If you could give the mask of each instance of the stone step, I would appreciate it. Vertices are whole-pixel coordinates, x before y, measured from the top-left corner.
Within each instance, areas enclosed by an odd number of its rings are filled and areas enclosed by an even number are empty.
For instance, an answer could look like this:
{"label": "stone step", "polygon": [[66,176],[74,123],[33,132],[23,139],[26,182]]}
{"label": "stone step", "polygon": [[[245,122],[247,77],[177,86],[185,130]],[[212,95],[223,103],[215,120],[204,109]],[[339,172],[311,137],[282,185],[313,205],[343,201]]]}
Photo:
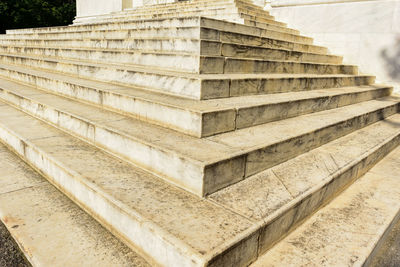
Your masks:
{"label": "stone step", "polygon": [[[141,46],[148,50],[154,49],[159,50],[166,46],[169,51],[174,50],[173,45],[178,46],[184,46],[185,42],[190,44],[196,41],[201,41],[218,42],[253,46],[265,48],[282,49],[307,53],[328,54],[327,48],[319,46],[294,42],[285,41],[277,39],[257,36],[249,34],[237,33],[206,28],[190,27],[171,28],[145,29],[139,30],[91,31],[71,33],[65,33],[47,36],[30,36],[27,38],[22,38],[18,35],[3,35],[0,39],[0,44],[11,45],[24,45],[64,47],[81,47],[104,48],[111,46],[121,49],[128,48],[133,49],[137,46]],[[165,41],[170,41],[171,45],[167,46]],[[192,51],[188,46],[189,52]],[[115,45],[119,42],[119,46]],[[183,50],[178,47],[177,49]]]}
{"label": "stone step", "polygon": [[[136,164],[189,191],[201,196],[214,192],[224,187],[298,155],[332,140],[332,139],[363,127],[378,120],[379,116],[386,117],[397,111],[397,99],[381,99],[312,114],[244,129],[235,132],[222,134],[204,139],[198,139],[127,117],[49,94],[29,90],[26,96],[22,97],[20,93],[8,93],[9,89],[2,94],[2,98],[35,116],[88,141]],[[235,115],[234,111],[224,113],[215,119],[224,121]],[[292,131],[297,120],[305,123],[309,126],[297,131]],[[240,141],[235,146],[230,143],[235,139],[245,139]],[[283,134],[274,136],[270,133],[266,134],[270,129],[274,132]],[[289,147],[295,143],[299,143],[294,150]],[[214,124],[218,127],[226,126],[226,121],[224,125]],[[335,132],[338,136],[332,136],[331,132]],[[258,156],[258,161],[253,160]],[[290,127],[291,131],[286,130]]]}
{"label": "stone step", "polygon": [[88,31],[106,31],[159,29],[166,28],[178,28],[199,27],[225,31],[236,33],[243,33],[248,35],[252,35],[260,37],[268,37],[276,39],[297,42],[307,44],[312,44],[312,38],[300,36],[298,31],[290,31],[286,28],[269,26],[268,30],[224,21],[201,17],[191,17],[187,18],[158,19],[144,20],[137,20],[109,23],[101,23],[82,25],[65,26],[27,29],[8,30],[6,35],[0,35],[4,38],[15,36],[17,37],[27,35],[31,35],[35,38],[41,36],[46,36],[52,34],[61,34]]}
{"label": "stone step", "polygon": [[[110,82],[114,84],[141,87],[142,89],[164,93],[192,99],[208,99],[238,96],[301,91],[352,86],[369,85],[374,83],[375,77],[367,75],[351,75],[337,74],[327,75],[305,74],[196,74],[172,72],[161,69],[149,68],[112,64],[92,63],[75,60],[66,60],[39,59],[39,57],[29,57],[4,54],[0,54],[0,75],[6,76],[16,80],[29,83],[33,82],[41,83],[49,78],[43,75],[43,71],[49,70],[104,82]],[[37,68],[42,68],[42,70],[26,70],[25,66]],[[23,66],[10,65],[4,62],[21,65]]]}
{"label": "stone step", "polygon": [[[297,175],[291,174],[281,178],[290,181],[298,177],[319,177],[325,182],[323,190],[310,182],[310,189],[300,197],[294,198],[288,192],[279,198],[274,197],[285,189],[269,171],[242,182],[262,181],[249,191],[211,196],[210,199],[201,199],[189,193],[171,186],[141,170],[123,162],[87,144],[6,105],[1,105],[0,138],[9,145],[26,161],[34,166],[62,191],[84,206],[96,218],[129,244],[139,248],[156,262],[164,266],[246,266],[257,258],[258,251],[262,251],[271,225],[271,219],[268,215],[286,214],[286,218],[293,216],[292,222],[323,203],[333,194],[341,190],[344,184],[375,164],[384,155],[400,142],[399,114],[339,139],[305,155],[301,165],[291,161],[274,168],[274,173],[285,173],[289,166],[297,166]],[[233,201],[245,201],[240,205],[232,205],[236,209],[249,207],[249,213],[245,216],[236,211],[231,211],[229,199]],[[285,228],[285,224],[273,224],[275,236]],[[332,161],[332,172],[327,171],[324,159]],[[264,199],[255,199],[262,192]],[[339,160],[338,164],[333,164],[333,158]],[[257,214],[261,219],[254,218]]]}
{"label": "stone step", "polygon": [[290,61],[259,60],[255,59],[235,58],[216,56],[200,56],[190,53],[164,52],[137,50],[97,49],[75,48],[59,48],[45,47],[23,46],[6,46],[0,45],[0,54],[14,56],[39,57],[44,57],[51,60],[65,59],[70,60],[76,60],[81,59],[87,62],[113,64],[127,64],[135,66],[140,66],[161,68],[183,72],[197,73],[201,74],[261,73],[326,74],[347,74],[354,75],[358,74],[358,70],[357,66],[351,65],[328,64],[316,63],[302,63]]}
{"label": "stone step", "polygon": [[[338,243],[330,243],[330,236],[325,232],[319,232],[319,226],[327,229],[330,225],[325,223],[309,225],[307,232],[303,232],[302,239],[283,241],[283,246],[298,247],[298,252],[283,251],[278,260],[272,253],[263,254],[285,236],[321,207],[322,207],[356,179],[364,174],[391,151],[400,144],[400,115],[397,114],[389,118],[327,144],[244,181],[210,196],[212,200],[229,210],[246,217],[259,224],[259,241],[258,251],[260,258],[257,266],[268,266],[270,259],[273,266],[300,266],[311,261],[317,264],[311,266],[347,266],[342,262],[330,262],[325,265],[317,260],[328,260],[323,257],[316,256],[318,248],[330,254]],[[342,217],[335,225],[341,228],[330,229],[339,234],[348,233],[341,222],[352,224],[351,219],[360,207],[356,205],[349,216],[350,222]],[[354,252],[353,248],[359,248],[358,244],[353,243],[357,240],[351,240],[353,246],[347,252]],[[297,261],[303,256],[307,257],[307,261]],[[281,247],[280,242],[270,250]],[[334,253],[334,259],[343,259]],[[315,231],[322,235],[314,235]],[[329,249],[323,250],[326,245]],[[389,173],[392,169],[386,169]],[[357,232],[364,228],[358,228]],[[296,258],[292,262],[292,256]],[[359,189],[364,190],[360,185]]]}
{"label": "stone step", "polygon": [[302,225],[265,254],[251,266],[255,267],[278,266],[298,266],[302,265],[313,266],[368,266],[375,256],[375,252],[386,239],[393,226],[400,220],[400,189],[399,185],[400,161],[400,148],[397,148],[387,156],[363,176],[325,207],[314,214]]}
{"label": "stone step", "polygon": [[125,245],[106,230],[97,222],[37,173],[17,156],[0,143],[0,171],[1,175],[0,206],[1,219],[13,237],[32,266],[97,266],[101,267],[118,266],[127,266],[148,267],[152,266]]}

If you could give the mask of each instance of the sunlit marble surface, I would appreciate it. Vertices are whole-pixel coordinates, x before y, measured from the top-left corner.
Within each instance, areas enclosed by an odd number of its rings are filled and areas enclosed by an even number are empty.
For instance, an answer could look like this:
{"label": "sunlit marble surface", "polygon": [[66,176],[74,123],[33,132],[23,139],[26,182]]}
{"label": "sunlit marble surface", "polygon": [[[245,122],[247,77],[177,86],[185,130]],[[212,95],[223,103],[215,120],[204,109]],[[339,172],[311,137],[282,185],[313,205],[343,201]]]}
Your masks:
{"label": "sunlit marble surface", "polygon": [[[395,85],[395,91],[400,92],[400,0],[381,0],[377,1],[369,0],[349,2],[345,0],[340,3],[331,3],[339,0],[313,0],[300,2],[285,0],[274,0],[272,4],[271,14],[275,16],[277,20],[286,22],[289,26],[300,30],[303,35],[314,37],[316,44],[327,46],[333,54],[344,55],[344,62],[359,65],[361,72],[376,75],[379,82]],[[326,4],[312,4],[313,1],[319,3],[323,2]],[[291,6],[282,7],[290,4]]]}

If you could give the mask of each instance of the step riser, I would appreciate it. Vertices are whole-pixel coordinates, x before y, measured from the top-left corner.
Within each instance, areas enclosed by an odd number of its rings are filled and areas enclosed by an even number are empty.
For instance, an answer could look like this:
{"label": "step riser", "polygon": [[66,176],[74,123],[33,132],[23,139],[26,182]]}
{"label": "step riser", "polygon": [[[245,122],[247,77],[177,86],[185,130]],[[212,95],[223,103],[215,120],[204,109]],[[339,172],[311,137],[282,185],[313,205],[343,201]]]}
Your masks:
{"label": "step riser", "polygon": [[246,170],[245,177],[249,177],[262,171],[272,167],[295,157],[350,133],[390,116],[398,112],[399,108],[399,104],[394,104],[394,105],[355,117],[346,121],[337,123],[297,137],[273,145],[268,147],[259,149],[248,153],[246,159]]}
{"label": "step riser", "polygon": [[[29,164],[37,170],[43,175],[60,190],[113,233],[129,245],[138,248],[151,256],[156,261],[162,262],[164,266],[174,266],[178,265],[191,266],[204,266],[201,260],[191,253],[191,248],[186,248],[182,252],[179,247],[174,246],[178,240],[167,240],[160,238],[157,227],[144,218],[139,215],[126,213],[118,206],[101,194],[96,193],[97,189],[95,185],[88,183],[85,178],[76,173],[65,168],[62,164],[49,157],[43,152],[39,150],[28,142],[17,136],[7,129],[0,127],[0,139],[12,149]],[[162,233],[164,237],[169,234]]]}
{"label": "step riser", "polygon": [[[302,78],[253,79],[235,80],[205,80],[201,81],[196,79],[138,72],[90,66],[43,61],[18,57],[0,55],[0,60],[14,64],[25,65],[72,74],[93,79],[109,82],[119,82],[124,84],[151,87],[166,93],[170,93],[189,98],[198,99],[207,99],[234,96],[286,92],[318,89],[342,87],[347,86],[372,84],[374,81],[374,77],[368,76],[342,77]],[[1,72],[3,76],[9,75],[15,79],[20,80],[19,76],[11,73],[5,74],[3,68]]]}
{"label": "step riser", "polygon": [[369,170],[395,148],[400,145],[400,134],[395,136],[384,144],[378,148],[376,148],[374,152],[357,160],[354,164],[347,166],[345,170],[330,176],[331,182],[324,185],[320,188],[300,200],[284,213],[275,218],[273,221],[264,226],[261,230],[260,238],[259,255],[261,255],[269,249],[277,242],[297,227],[305,219],[327,203],[339,193]]}
{"label": "step riser", "polygon": [[279,50],[268,48],[259,47],[253,46],[249,46],[236,44],[222,43],[221,51],[221,55],[228,57],[251,58],[255,59],[276,60],[282,60],[300,62],[326,63],[335,64],[342,64],[342,57],[329,55],[317,54],[306,53],[295,51]]}

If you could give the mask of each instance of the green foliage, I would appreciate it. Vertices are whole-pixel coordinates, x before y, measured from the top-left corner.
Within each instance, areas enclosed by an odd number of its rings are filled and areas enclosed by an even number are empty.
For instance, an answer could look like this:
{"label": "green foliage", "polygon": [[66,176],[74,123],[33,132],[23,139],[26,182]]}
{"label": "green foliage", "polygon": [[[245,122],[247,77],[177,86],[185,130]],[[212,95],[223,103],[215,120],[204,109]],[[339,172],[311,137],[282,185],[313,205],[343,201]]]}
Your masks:
{"label": "green foliage", "polygon": [[0,0],[0,33],[4,33],[6,29],[41,27],[65,25],[71,24],[76,14],[76,7],[75,0]]}

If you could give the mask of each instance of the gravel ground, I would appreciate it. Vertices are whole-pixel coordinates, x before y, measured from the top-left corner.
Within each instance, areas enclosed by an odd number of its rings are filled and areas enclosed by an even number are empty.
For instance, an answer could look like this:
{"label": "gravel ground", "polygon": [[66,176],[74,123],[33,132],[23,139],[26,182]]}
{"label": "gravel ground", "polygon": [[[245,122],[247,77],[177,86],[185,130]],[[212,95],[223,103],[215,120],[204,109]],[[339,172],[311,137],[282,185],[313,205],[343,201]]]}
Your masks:
{"label": "gravel ground", "polygon": [[20,251],[18,246],[10,235],[6,228],[0,220],[0,267],[27,267],[31,265],[25,260],[25,259]]}

